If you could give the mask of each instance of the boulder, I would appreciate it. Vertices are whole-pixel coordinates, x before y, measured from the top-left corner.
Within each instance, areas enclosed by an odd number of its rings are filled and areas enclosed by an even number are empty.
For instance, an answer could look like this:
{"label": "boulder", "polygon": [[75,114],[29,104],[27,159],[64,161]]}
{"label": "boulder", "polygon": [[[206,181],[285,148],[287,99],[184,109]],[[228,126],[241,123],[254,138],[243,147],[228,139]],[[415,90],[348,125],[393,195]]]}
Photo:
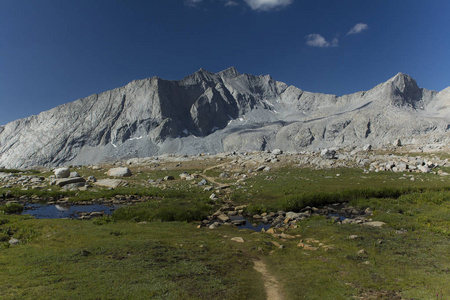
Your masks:
{"label": "boulder", "polygon": [[379,227],[383,227],[381,226],[386,225],[386,223],[379,221],[373,221],[371,222],[367,222],[362,224],[366,226]]}
{"label": "boulder", "polygon": [[69,175],[70,178],[81,177],[77,172],[70,172],[70,177]]}
{"label": "boulder", "polygon": [[8,241],[10,245],[18,245],[20,242],[21,241],[15,238],[12,238]]}
{"label": "boulder", "polygon": [[286,218],[289,218],[290,220],[294,220],[298,219],[301,215],[300,213],[296,213],[291,211],[286,213]]}
{"label": "boulder", "polygon": [[86,182],[84,178],[80,177],[77,177],[73,178],[65,178],[59,179],[55,181],[55,185],[62,187],[69,184],[80,183],[84,183]]}
{"label": "boulder", "polygon": [[132,176],[132,174],[130,170],[126,167],[120,167],[116,168],[113,168],[108,170],[107,175],[113,177],[128,177]]}
{"label": "boulder", "polygon": [[100,179],[94,183],[95,185],[100,186],[112,188],[116,188],[126,182],[122,181],[124,180],[116,179]]}
{"label": "boulder", "polygon": [[283,151],[279,149],[275,149],[270,152],[275,155],[279,155],[283,153]]}
{"label": "boulder", "polygon": [[86,187],[86,183],[84,182],[79,182],[75,183],[65,184],[63,188],[67,190],[83,188]]}
{"label": "boulder", "polygon": [[62,167],[64,168],[58,168],[54,170],[55,177],[58,178],[69,178],[70,174],[70,172],[69,168],[68,168]]}
{"label": "boulder", "polygon": [[323,149],[320,154],[321,157],[327,159],[335,159],[336,152],[335,150]]}
{"label": "boulder", "polygon": [[420,172],[425,173],[429,173],[431,170],[428,166],[424,165],[419,165],[417,168]]}
{"label": "boulder", "polygon": [[372,150],[372,145],[371,144],[367,144],[363,147],[363,151],[368,151]]}
{"label": "boulder", "polygon": [[402,146],[402,143],[400,139],[396,139],[393,143],[393,146],[398,147]]}
{"label": "boulder", "polygon": [[231,241],[234,241],[240,243],[244,243],[244,239],[241,237],[235,237],[231,238]]}
{"label": "boulder", "polygon": [[187,172],[182,172],[184,173],[179,174],[180,179],[185,180],[186,180],[186,178],[190,176]]}
{"label": "boulder", "polygon": [[222,214],[217,217],[220,221],[225,222],[229,221],[230,219],[227,215],[223,214]]}
{"label": "boulder", "polygon": [[408,166],[404,163],[399,163],[397,166],[397,171],[399,172],[403,172],[407,171]]}

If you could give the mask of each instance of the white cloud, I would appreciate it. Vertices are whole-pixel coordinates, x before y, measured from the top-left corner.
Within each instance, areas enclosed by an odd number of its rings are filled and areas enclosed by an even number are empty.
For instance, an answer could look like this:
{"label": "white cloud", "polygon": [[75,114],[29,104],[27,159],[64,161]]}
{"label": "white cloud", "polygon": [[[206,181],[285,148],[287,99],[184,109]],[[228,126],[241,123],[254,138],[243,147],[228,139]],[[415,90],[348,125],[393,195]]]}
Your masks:
{"label": "white cloud", "polygon": [[294,0],[245,0],[248,6],[249,5],[252,10],[267,11],[278,8],[284,7],[291,4]]}
{"label": "white cloud", "polygon": [[237,6],[240,5],[236,2],[231,0],[227,0],[224,5],[228,7],[229,6]]}
{"label": "white cloud", "polygon": [[347,34],[348,35],[354,34],[358,34],[365,30],[367,30],[369,28],[367,24],[362,23],[358,23],[354,27],[353,26]]}
{"label": "white cloud", "polygon": [[332,40],[331,44],[322,36],[319,34],[310,34],[305,37],[306,39],[306,43],[308,46],[315,47],[319,47],[323,48],[330,47],[337,47],[339,42],[337,37],[336,37]]}
{"label": "white cloud", "polygon": [[203,1],[204,0],[186,0],[184,1],[185,5],[190,6],[195,6]]}

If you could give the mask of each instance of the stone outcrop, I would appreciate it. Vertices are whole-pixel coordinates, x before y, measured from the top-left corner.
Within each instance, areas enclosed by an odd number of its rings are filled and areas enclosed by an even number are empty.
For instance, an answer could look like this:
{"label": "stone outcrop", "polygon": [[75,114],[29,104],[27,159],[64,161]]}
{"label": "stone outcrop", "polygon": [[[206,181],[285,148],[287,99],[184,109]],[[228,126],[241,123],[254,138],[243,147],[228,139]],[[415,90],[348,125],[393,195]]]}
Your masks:
{"label": "stone outcrop", "polygon": [[218,73],[211,73],[202,69],[179,81],[164,80],[156,77],[130,82],[126,86],[71,102],[33,116],[0,126],[0,167],[17,168],[41,166],[80,165],[173,153],[193,155],[201,153],[271,150],[297,151],[349,146],[362,147],[369,144],[374,148],[393,144],[397,147],[414,144],[450,143],[450,88],[437,92],[420,88],[410,76],[400,73],[370,90],[342,96],[308,92],[275,80],[268,75],[260,76],[241,74],[233,67]]}
{"label": "stone outcrop", "polygon": [[113,168],[108,170],[107,175],[111,177],[129,177],[133,175],[129,169],[130,168],[123,167],[119,167],[117,168]]}

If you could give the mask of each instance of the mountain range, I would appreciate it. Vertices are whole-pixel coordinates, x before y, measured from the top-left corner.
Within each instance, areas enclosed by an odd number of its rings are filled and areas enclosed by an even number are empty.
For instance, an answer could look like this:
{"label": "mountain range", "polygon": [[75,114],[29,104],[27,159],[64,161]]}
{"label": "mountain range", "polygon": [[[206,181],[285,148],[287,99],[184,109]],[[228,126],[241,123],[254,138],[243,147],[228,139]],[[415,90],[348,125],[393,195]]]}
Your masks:
{"label": "mountain range", "polygon": [[420,88],[414,79],[408,75],[400,73],[369,90],[342,96],[308,92],[275,80],[270,76],[242,74],[232,67],[217,73],[212,73],[202,69],[178,81],[170,81],[155,77],[133,81],[125,86],[74,101],[26,118],[14,121],[0,127],[0,167],[23,168],[35,166],[83,165],[136,157],[146,157],[164,154],[189,154],[271,150],[277,148],[286,151],[314,150],[327,147],[362,146],[368,144],[378,148],[400,138],[404,144],[423,145],[430,143],[448,143],[450,126],[450,87],[439,92]]}

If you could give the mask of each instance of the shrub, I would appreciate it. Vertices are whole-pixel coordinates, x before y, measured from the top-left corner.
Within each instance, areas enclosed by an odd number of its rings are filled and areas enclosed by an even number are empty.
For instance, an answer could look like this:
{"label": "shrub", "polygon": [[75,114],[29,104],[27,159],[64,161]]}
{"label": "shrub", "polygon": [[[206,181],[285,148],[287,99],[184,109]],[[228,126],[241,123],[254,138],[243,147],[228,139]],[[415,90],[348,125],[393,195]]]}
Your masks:
{"label": "shrub", "polygon": [[93,220],[93,224],[96,225],[104,225],[109,223],[113,221],[111,217],[112,216],[101,216],[103,217],[98,217]]}
{"label": "shrub", "polygon": [[138,222],[145,221],[187,221],[187,222],[204,219],[207,215],[211,213],[212,208],[206,204],[198,203],[181,203],[175,200],[173,203],[167,203],[149,202],[143,203],[133,206],[122,207],[113,212],[112,219],[115,221],[134,221]]}
{"label": "shrub", "polygon": [[10,238],[9,235],[0,232],[0,242],[5,242],[9,241]]}
{"label": "shrub", "polygon": [[16,203],[8,203],[10,204],[5,204],[7,205],[0,206],[0,211],[1,211],[6,214],[17,214],[22,212],[24,208],[23,205]]}

